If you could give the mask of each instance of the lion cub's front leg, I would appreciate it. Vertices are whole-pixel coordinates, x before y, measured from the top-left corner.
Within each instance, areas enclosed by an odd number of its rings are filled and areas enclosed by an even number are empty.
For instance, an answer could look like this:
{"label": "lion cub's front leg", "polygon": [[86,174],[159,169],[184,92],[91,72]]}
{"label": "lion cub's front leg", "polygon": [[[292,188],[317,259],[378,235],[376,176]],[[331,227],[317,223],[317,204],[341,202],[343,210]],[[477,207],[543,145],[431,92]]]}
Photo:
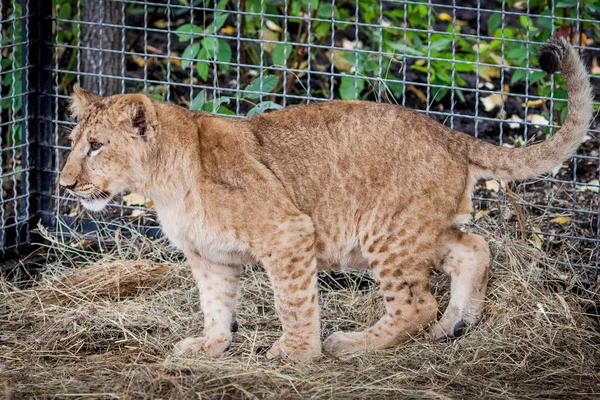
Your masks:
{"label": "lion cub's front leg", "polygon": [[187,355],[205,353],[214,356],[219,355],[227,351],[231,346],[232,337],[231,330],[235,320],[238,284],[241,272],[241,267],[237,265],[227,265],[215,263],[205,259],[193,251],[186,254],[187,258],[198,286],[201,304],[204,315],[204,331],[202,337],[190,337],[182,340],[175,345],[175,355]]}
{"label": "lion cub's front leg", "polygon": [[296,361],[308,361],[319,356],[321,352],[319,312],[317,290],[317,272],[316,259],[314,251],[314,230],[311,219],[305,215],[297,215],[279,223],[278,228],[266,235],[260,245],[260,258],[271,281],[275,297],[275,305],[282,323],[283,333],[281,337],[266,354],[268,358],[281,357]]}

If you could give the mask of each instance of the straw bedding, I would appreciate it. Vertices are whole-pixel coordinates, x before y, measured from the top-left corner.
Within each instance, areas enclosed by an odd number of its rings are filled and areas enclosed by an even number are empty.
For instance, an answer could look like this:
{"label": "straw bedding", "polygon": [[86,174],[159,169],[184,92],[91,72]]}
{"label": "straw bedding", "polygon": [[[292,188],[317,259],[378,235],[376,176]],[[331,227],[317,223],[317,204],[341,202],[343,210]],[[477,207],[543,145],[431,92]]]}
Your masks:
{"label": "straw bedding", "polygon": [[[598,284],[576,291],[577,275],[568,273],[567,285],[555,284],[556,269],[535,247],[505,226],[491,226],[495,223],[484,218],[477,225],[489,238],[493,257],[484,321],[455,342],[433,343],[425,332],[403,347],[334,359],[327,355],[311,365],[298,365],[280,361],[268,361],[258,353],[276,340],[280,331],[267,278],[259,265],[245,267],[238,320],[240,327],[229,355],[217,359],[202,357],[193,360],[169,355],[173,344],[184,337],[201,334],[202,322],[197,290],[182,257],[163,240],[150,241],[130,232],[120,232],[113,247],[90,250],[80,241],[62,242],[48,234],[50,261],[33,285],[25,288],[7,280],[0,281],[0,396],[9,399],[40,398],[204,399],[307,398],[430,398],[434,399],[497,398],[544,399],[600,397],[600,332],[595,318],[583,312],[598,302]],[[323,337],[337,330],[357,330],[370,325],[381,315],[382,306],[374,283],[367,276],[326,274],[320,279]],[[449,298],[449,279],[442,274],[432,274],[432,287],[442,310]]]}

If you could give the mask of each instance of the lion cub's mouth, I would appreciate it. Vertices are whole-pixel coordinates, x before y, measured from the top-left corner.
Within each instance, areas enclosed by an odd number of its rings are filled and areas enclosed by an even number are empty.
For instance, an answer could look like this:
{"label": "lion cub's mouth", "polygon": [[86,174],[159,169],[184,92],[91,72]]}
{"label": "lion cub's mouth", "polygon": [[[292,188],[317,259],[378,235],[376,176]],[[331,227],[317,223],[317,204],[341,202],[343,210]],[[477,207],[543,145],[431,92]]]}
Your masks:
{"label": "lion cub's mouth", "polygon": [[111,193],[107,191],[103,190],[87,195],[81,194],[71,191],[72,194],[81,200],[82,205],[87,209],[91,211],[99,211],[103,210],[105,206],[109,203],[112,197]]}

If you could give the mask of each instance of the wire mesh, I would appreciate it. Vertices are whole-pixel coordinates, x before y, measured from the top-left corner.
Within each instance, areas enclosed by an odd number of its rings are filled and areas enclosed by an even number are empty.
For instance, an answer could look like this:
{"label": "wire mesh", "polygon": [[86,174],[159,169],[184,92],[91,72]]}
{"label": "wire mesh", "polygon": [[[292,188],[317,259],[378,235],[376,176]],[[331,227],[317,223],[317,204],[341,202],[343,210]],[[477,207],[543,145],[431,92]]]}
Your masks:
{"label": "wire mesh", "polygon": [[0,47],[3,55],[0,64],[0,183],[0,260],[10,254],[16,254],[16,251],[29,241],[29,173],[30,169],[28,161],[29,140],[28,90],[28,67],[27,63],[28,39],[27,22],[29,10],[16,1],[3,1],[0,5]]}
{"label": "wire mesh", "polygon": [[[414,108],[453,128],[505,147],[522,146],[545,137],[558,129],[566,113],[566,94],[561,77],[548,77],[537,67],[536,54],[542,41],[555,34],[570,37],[587,62],[595,90],[595,109],[599,110],[600,7],[596,3],[567,0],[521,1],[468,0],[464,1],[292,0],[152,0],[53,0],[52,11],[53,35],[44,43],[52,48],[52,136],[53,163],[48,172],[53,184],[42,196],[52,201],[50,207],[40,210],[45,222],[53,225],[57,218],[85,221],[87,216],[75,200],[65,198],[58,188],[58,175],[70,148],[67,136],[74,123],[65,117],[66,104],[73,84],[77,81],[103,95],[139,91],[155,98],[227,116],[240,117],[298,104],[341,98],[386,102]],[[490,181],[477,184],[474,220],[490,214],[516,222],[514,203],[526,216],[526,226],[518,226],[525,238],[554,257],[558,267],[587,269],[592,279],[598,279],[600,244],[598,177],[600,170],[598,119],[594,120],[584,143],[573,158],[547,176],[535,181],[506,185]],[[152,215],[134,195],[118,199],[100,219],[153,225]],[[28,117],[3,108],[3,139],[10,126]],[[13,190],[2,198],[3,210],[27,192]],[[14,162],[5,173],[3,162],[3,183],[17,180]],[[3,140],[3,159],[19,152]],[[18,96],[7,87],[2,97],[16,104]],[[86,10],[93,2],[101,12],[86,18]],[[21,69],[18,62],[3,65],[2,72]],[[8,50],[9,55],[19,47],[17,38]],[[10,221],[3,215],[3,229]]]}

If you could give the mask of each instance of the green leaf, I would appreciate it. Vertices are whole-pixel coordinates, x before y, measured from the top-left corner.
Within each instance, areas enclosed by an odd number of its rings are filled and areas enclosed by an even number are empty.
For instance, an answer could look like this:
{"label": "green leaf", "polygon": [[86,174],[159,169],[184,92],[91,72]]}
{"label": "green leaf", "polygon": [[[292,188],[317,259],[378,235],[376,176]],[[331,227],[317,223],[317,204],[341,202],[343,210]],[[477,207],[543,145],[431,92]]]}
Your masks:
{"label": "green leaf", "polygon": [[71,5],[68,3],[64,3],[60,5],[59,14],[59,18],[62,19],[69,19],[71,16]]}
{"label": "green leaf", "polygon": [[[408,44],[402,43],[392,42],[394,43],[387,43],[388,46],[392,49],[398,52],[398,54],[402,55],[403,54],[415,56],[426,56],[426,52],[422,51],[424,50],[419,50],[416,48],[418,46],[413,47],[409,46]],[[416,35],[415,38],[417,37]]]}
{"label": "green leaf", "polygon": [[454,92],[461,102],[464,103],[466,102],[466,100],[462,91],[463,90],[458,89],[454,89]]}
{"label": "green leaf", "polygon": [[[213,34],[216,32],[218,32],[225,23],[228,17],[228,14],[221,14],[216,17],[216,20],[214,21],[206,27],[205,32],[208,34]],[[215,23],[216,21],[216,26],[215,28]]]}
{"label": "green leaf", "polygon": [[223,106],[220,106],[215,113],[217,114],[224,115],[236,115],[235,112],[234,112]]}
{"label": "green leaf", "polygon": [[195,25],[187,24],[185,24],[177,28],[175,32],[177,33],[178,39],[179,41],[184,42],[189,42],[193,35],[195,37],[194,38],[202,33],[202,29],[199,27]]}
{"label": "green leaf", "polygon": [[207,81],[209,69],[209,66],[207,62],[202,61],[198,61],[196,64],[197,71],[202,81]]}
{"label": "green leaf", "polygon": [[217,9],[220,10],[224,10],[229,2],[229,0],[219,0],[217,4]]}
{"label": "green leaf", "polygon": [[531,84],[535,83],[543,79],[547,76],[547,73],[543,71],[538,71],[534,72],[530,75],[529,82]]}
{"label": "green leaf", "polygon": [[281,105],[271,101],[265,101],[260,103],[250,110],[248,112],[246,115],[249,117],[255,114],[261,114],[265,111],[269,109],[282,109],[283,107]]}
{"label": "green leaf", "polygon": [[489,18],[487,28],[488,28],[487,32],[489,36],[493,35],[500,26],[502,21],[502,14],[500,13],[492,13]]}
{"label": "green leaf", "polygon": [[473,72],[475,69],[475,64],[468,64],[459,62],[455,62],[454,67],[455,65],[455,70],[458,72]]}
{"label": "green leaf", "polygon": [[292,45],[277,44],[273,50],[271,54],[273,65],[283,65],[291,55],[293,50]]}
{"label": "green leaf", "polygon": [[[218,46],[217,51],[217,61],[226,62],[230,62],[232,57],[232,51],[230,45],[225,40],[221,39],[219,39],[217,43]],[[227,68],[226,64],[224,66]]]}
{"label": "green leaf", "polygon": [[561,0],[563,1],[558,1],[555,5],[556,8],[565,8],[576,7],[579,1],[580,0]]}
{"label": "green leaf", "polygon": [[400,98],[403,94],[404,87],[403,83],[391,81],[392,82],[385,82],[387,86],[395,98]]}
{"label": "green leaf", "polygon": [[[364,79],[357,78],[346,76],[342,76],[339,88],[340,98],[344,100],[349,100],[357,98],[364,89],[365,83]],[[356,83],[356,89],[355,86],[355,81]]]}
{"label": "green leaf", "polygon": [[508,52],[507,57],[509,60],[516,61],[516,63],[522,63],[525,59],[527,55],[527,51],[525,47],[516,47],[514,48]]}
{"label": "green leaf", "polygon": [[219,98],[215,99],[217,100],[210,101],[205,103],[203,107],[203,111],[211,112],[212,114],[213,110],[213,109],[218,110],[222,105],[223,104],[230,104],[231,100],[229,97],[223,97]]}
{"label": "green leaf", "polygon": [[191,65],[192,61],[189,61],[195,59],[198,54],[200,50],[200,46],[198,43],[194,43],[194,44],[187,46],[182,53],[181,68],[185,70],[186,69]]}
{"label": "green leaf", "polygon": [[317,15],[319,18],[326,19],[330,19],[332,18],[333,6],[331,3],[325,2],[320,2],[318,6]]}
{"label": "green leaf", "polygon": [[430,50],[433,52],[440,52],[446,49],[450,46],[452,42],[452,38],[447,38],[443,37],[436,40],[432,40],[431,44],[430,45]]}
{"label": "green leaf", "polygon": [[552,11],[550,10],[545,10],[540,13],[540,15],[537,19],[537,23],[539,27],[549,30],[553,30]]}
{"label": "green leaf", "polygon": [[525,70],[516,70],[513,74],[511,78],[510,84],[512,85],[519,81],[523,80],[527,73],[527,71]]}
{"label": "green leaf", "polygon": [[194,111],[202,109],[205,103],[206,99],[206,94],[205,90],[202,90],[195,96],[191,103],[190,109]]}
{"label": "green leaf", "polygon": [[[270,76],[265,76],[259,77],[252,81],[245,89],[249,91],[256,92],[269,93],[273,91],[279,82],[279,77],[272,75]],[[261,93],[247,93],[243,96],[250,99],[255,99],[260,97]],[[262,79],[262,91],[261,88],[261,77]]]}
{"label": "green leaf", "polygon": [[215,58],[215,46],[218,46],[217,41],[214,37],[204,37],[201,41],[202,47],[208,52],[209,56],[210,60],[211,59]]}

